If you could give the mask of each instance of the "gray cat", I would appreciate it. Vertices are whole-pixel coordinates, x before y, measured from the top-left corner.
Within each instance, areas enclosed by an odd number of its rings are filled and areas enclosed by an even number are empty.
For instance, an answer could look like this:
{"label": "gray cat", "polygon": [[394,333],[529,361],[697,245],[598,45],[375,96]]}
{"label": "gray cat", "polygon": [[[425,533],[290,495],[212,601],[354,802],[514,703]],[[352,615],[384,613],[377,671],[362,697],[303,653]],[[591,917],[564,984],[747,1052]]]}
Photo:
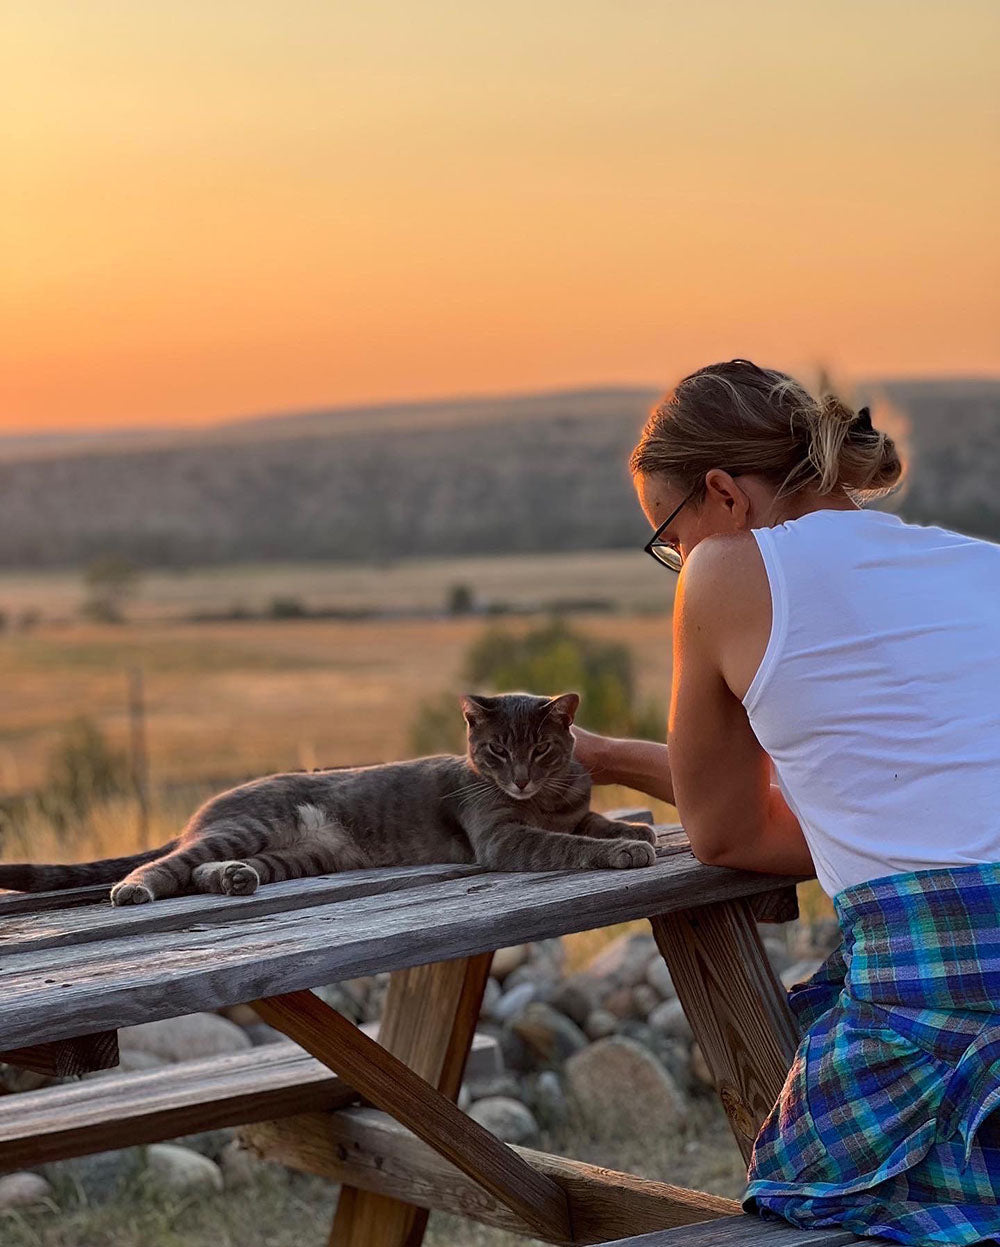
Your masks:
{"label": "gray cat", "polygon": [[589,810],[591,776],[573,757],[571,726],[580,698],[572,693],[548,699],[524,694],[462,697],[462,708],[468,727],[468,752],[365,767],[275,774],[246,783],[211,798],[195,812],[177,841],[132,857],[66,866],[0,865],[0,888],[35,891],[114,882],[110,897],[115,906],[138,904],[191,891],[249,895],[262,883],[369,867],[439,863],[477,863],[491,870],[518,871],[641,867],[653,864],[655,835],[647,826],[612,820]]}

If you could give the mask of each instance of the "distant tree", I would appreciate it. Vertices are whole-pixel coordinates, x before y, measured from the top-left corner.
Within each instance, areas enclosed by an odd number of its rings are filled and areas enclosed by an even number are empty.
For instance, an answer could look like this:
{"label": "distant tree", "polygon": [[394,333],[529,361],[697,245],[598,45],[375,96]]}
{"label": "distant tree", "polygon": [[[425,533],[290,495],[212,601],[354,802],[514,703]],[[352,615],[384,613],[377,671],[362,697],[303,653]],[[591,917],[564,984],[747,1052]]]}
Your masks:
{"label": "distant tree", "polygon": [[64,827],[70,820],[82,818],[95,803],[130,791],[128,764],[124,754],[111,748],[99,728],[88,717],[79,717],[70,723],[50,755],[45,783],[39,795],[39,803],[44,812],[57,827]]}
{"label": "distant tree", "polygon": [[308,614],[300,598],[289,596],[277,596],[272,599],[269,610],[272,619],[284,619],[303,618]]}
{"label": "distant tree", "polygon": [[[556,618],[545,625],[520,634],[495,626],[484,631],[467,652],[463,675],[466,691],[485,693],[524,691],[546,696],[574,690],[581,694],[580,725],[604,733],[662,739],[666,727],[655,708],[637,705],[631,654],[625,645],[602,641],[571,628]],[[456,691],[420,706],[411,731],[412,746],[419,753],[464,751],[464,727]]]}
{"label": "distant tree", "polygon": [[453,616],[462,616],[470,614],[475,610],[475,594],[469,585],[462,583],[458,583],[451,586],[448,592],[447,603],[447,612]]}
{"label": "distant tree", "polygon": [[123,621],[124,603],[138,591],[140,573],[137,566],[127,558],[116,554],[101,556],[89,564],[84,574],[86,597],[82,610],[85,616],[98,622],[115,623]]}

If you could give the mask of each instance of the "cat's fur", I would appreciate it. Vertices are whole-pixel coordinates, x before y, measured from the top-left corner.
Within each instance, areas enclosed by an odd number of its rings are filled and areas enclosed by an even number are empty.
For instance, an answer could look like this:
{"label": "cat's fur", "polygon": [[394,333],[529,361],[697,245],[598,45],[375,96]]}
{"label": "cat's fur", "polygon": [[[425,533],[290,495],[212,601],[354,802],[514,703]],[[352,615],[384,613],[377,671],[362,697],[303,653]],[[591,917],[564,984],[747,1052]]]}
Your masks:
{"label": "cat's fur", "polygon": [[252,894],[261,883],[368,867],[437,863],[478,863],[490,869],[512,871],[641,867],[653,864],[655,835],[644,825],[610,820],[589,810],[590,774],[573,757],[572,723],[580,698],[572,693],[549,699],[522,694],[463,697],[462,707],[468,727],[468,755],[444,755],[360,768],[283,773],[251,781],[215,796],[198,809],[176,842],[134,857],[70,866],[0,866],[0,888],[34,891],[114,881],[110,897],[115,905],[138,904],[188,891]]}

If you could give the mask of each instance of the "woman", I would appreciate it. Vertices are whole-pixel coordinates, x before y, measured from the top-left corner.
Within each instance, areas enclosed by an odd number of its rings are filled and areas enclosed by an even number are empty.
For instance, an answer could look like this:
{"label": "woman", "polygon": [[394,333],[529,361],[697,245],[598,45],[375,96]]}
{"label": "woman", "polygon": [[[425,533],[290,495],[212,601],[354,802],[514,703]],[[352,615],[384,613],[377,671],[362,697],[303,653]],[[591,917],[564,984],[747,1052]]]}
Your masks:
{"label": "woman", "polygon": [[816,875],[835,907],[844,942],[814,978],[789,993],[803,1035],[781,1095],[757,1137],[743,1207],[805,1226],[836,1226],[909,1244],[1000,1242],[1000,546],[858,506],[857,500],[886,494],[903,475],[893,441],[830,395],[816,400],[792,378],[741,359],[705,367],[681,381],[651,415],[631,461],[637,492],[654,534],[646,549],[680,574],[674,612],[674,674],[666,745],[577,734],[577,753],[599,783],[623,784],[676,804],[696,856],[703,862],[768,872]]}

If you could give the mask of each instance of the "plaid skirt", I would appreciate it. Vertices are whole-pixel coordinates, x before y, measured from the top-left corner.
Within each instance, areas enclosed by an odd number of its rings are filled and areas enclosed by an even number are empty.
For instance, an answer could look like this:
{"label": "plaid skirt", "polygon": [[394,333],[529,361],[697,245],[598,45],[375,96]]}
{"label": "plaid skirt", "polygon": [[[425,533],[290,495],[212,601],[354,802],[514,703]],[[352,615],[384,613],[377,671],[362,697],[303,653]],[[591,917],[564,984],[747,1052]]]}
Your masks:
{"label": "plaid skirt", "polygon": [[792,988],[788,1000],[803,1030],[781,1097],[758,1133],[749,1169],[743,1209],[805,1227],[837,1227],[910,1245],[1000,1244],[1000,867],[1000,863],[904,872],[846,888],[833,898],[843,942],[811,979]]}

